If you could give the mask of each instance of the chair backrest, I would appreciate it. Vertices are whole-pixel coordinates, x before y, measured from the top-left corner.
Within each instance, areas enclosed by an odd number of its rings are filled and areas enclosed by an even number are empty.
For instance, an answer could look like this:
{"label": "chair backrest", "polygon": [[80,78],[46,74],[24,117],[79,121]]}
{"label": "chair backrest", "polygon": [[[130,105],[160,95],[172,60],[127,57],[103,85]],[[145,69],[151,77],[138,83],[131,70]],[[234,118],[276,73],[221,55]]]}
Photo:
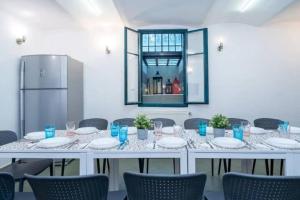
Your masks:
{"label": "chair backrest", "polygon": [[107,176],[103,175],[84,176],[70,177],[46,177],[26,175],[26,177],[32,189],[37,200],[98,200],[105,200],[107,199],[109,180]]}
{"label": "chair backrest", "polygon": [[7,130],[3,130],[1,131],[0,132],[0,146],[3,145],[13,142],[17,140],[17,136],[15,132]]}
{"label": "chair backrest", "polygon": [[300,177],[268,176],[249,175],[238,173],[228,173],[223,176],[223,188],[224,192],[225,200],[277,200],[300,200],[300,192],[299,188],[300,182]]}
{"label": "chair backrest", "polygon": [[92,118],[90,119],[86,119],[79,122],[79,127],[94,127],[98,129],[99,130],[103,130],[107,129],[108,123],[109,122],[105,119],[97,118]]}
{"label": "chair backrest", "polygon": [[236,124],[242,124],[240,123],[245,122],[250,123],[248,120],[239,118],[228,118],[230,125],[230,127],[228,128],[232,129],[232,126]]}
{"label": "chair backrest", "polygon": [[202,200],[203,192],[206,180],[206,174],[181,175],[174,175],[166,176],[152,175],[140,174],[125,172],[124,175],[124,179],[127,191],[128,200]]}
{"label": "chair backrest", "polygon": [[118,119],[113,121],[113,123],[117,123],[121,125],[126,125],[132,127],[134,126],[134,118],[121,118],[123,119]]}
{"label": "chair backrest", "polygon": [[11,174],[5,173],[0,173],[0,199],[3,200],[12,200],[14,199],[14,195],[15,185],[14,179]]}
{"label": "chair backrest", "polygon": [[203,121],[207,123],[208,125],[209,123],[209,119],[201,118],[191,118],[184,121],[184,128],[187,129],[198,129],[198,127],[201,121]]}
{"label": "chair backrest", "polygon": [[269,130],[273,130],[277,129],[279,124],[282,123],[283,123],[283,121],[278,119],[270,118],[259,118],[254,120],[254,126],[257,127]]}
{"label": "chair backrest", "polygon": [[165,127],[171,126],[175,125],[175,121],[171,119],[165,118],[155,118],[151,119],[154,123],[156,121],[161,121],[164,128]]}

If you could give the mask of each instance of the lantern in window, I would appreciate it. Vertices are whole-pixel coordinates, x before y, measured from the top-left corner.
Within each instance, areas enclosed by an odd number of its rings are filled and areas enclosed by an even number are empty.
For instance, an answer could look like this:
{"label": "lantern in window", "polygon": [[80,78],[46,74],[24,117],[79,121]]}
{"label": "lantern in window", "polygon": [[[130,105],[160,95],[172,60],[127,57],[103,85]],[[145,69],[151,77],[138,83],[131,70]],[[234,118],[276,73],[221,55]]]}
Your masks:
{"label": "lantern in window", "polygon": [[153,94],[163,94],[163,79],[161,75],[160,77],[159,71],[157,71],[155,76],[153,78]]}

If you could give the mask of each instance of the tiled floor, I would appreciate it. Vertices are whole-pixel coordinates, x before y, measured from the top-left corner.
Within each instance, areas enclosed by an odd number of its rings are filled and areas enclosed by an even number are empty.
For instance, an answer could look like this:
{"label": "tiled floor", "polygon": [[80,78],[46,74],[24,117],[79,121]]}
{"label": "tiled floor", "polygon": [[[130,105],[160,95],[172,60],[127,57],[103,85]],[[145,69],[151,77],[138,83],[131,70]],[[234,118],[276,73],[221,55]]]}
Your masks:
{"label": "tiled floor", "polygon": [[[218,159],[214,159],[215,167],[215,174],[212,178],[211,173],[211,167],[210,163],[211,163],[210,159],[202,159],[197,161],[197,172],[202,172],[207,173],[208,176],[205,190],[210,191],[222,191],[222,175],[224,171],[222,166],[221,175],[219,176],[217,175],[218,165]],[[170,159],[150,159],[150,173],[167,174],[173,174],[172,160]],[[120,162],[120,175],[126,171],[131,171],[138,172],[138,159],[122,159]],[[79,168],[78,161],[74,159],[65,169],[65,176],[79,175]],[[258,160],[256,164],[256,171],[255,169],[256,174],[260,174],[265,175],[265,169],[264,160]],[[231,170],[237,172],[241,172],[241,160],[232,160],[232,165]],[[279,170],[280,162],[276,160],[274,165],[275,167],[274,171],[275,175],[279,175]],[[56,167],[55,171],[56,175],[60,175],[61,169],[60,167]],[[24,191],[31,191],[29,186],[26,182]],[[121,181],[120,185],[120,189],[125,189],[124,181]],[[47,170],[40,175],[49,175],[49,170]],[[123,180],[122,177],[119,180]],[[102,161],[101,164],[102,166]]]}

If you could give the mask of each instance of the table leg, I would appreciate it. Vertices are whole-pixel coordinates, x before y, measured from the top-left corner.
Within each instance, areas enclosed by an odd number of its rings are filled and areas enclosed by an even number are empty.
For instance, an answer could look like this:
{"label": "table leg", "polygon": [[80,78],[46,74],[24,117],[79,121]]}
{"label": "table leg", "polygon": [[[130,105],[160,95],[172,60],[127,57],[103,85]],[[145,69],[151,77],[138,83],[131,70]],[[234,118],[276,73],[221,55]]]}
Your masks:
{"label": "table leg", "polygon": [[110,180],[110,191],[117,191],[119,188],[119,160],[117,159],[110,159],[111,167],[110,165],[111,169],[111,170],[109,174]]}
{"label": "table leg", "polygon": [[298,153],[288,153],[285,162],[285,169],[284,169],[286,177],[287,176],[300,176],[300,170],[299,166],[300,160],[300,154]]}
{"label": "table leg", "polygon": [[87,155],[85,154],[86,155],[82,155],[79,159],[79,165],[80,171],[80,175],[87,175],[88,173],[88,168],[87,159]]}
{"label": "table leg", "polygon": [[[188,173],[191,174],[197,173],[196,172],[196,160],[195,155],[194,157],[192,153],[190,153],[188,157],[188,167],[187,165],[188,169]],[[183,162],[182,160],[184,159],[181,159],[182,163]]]}

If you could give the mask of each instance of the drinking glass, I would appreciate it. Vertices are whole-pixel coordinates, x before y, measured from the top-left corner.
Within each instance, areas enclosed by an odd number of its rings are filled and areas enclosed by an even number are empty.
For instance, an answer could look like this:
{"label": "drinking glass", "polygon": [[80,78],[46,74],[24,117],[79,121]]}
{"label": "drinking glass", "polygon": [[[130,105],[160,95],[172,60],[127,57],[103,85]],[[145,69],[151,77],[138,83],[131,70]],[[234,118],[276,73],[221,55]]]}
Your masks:
{"label": "drinking glass", "polygon": [[285,122],[287,121],[284,122],[280,124],[279,124],[278,128],[279,132],[279,135],[283,137],[289,137],[289,122]]}
{"label": "drinking glass", "polygon": [[154,121],[153,125],[154,127],[154,133],[156,136],[160,136],[162,133],[162,122],[160,121]]}
{"label": "drinking glass", "polygon": [[119,135],[119,139],[120,143],[123,143],[127,141],[128,135],[128,126],[121,126],[120,128]]}
{"label": "drinking glass", "polygon": [[55,126],[51,125],[47,125],[49,126],[46,126],[44,132],[45,130],[45,138],[51,138],[55,137]]}
{"label": "drinking glass", "polygon": [[240,123],[242,124],[241,125],[243,129],[243,135],[247,137],[248,136],[250,136],[251,124],[249,122],[245,121],[244,121]]}
{"label": "drinking glass", "polygon": [[67,133],[66,131],[67,135],[72,136],[74,133],[76,126],[75,127],[75,122],[74,121],[70,121],[66,123],[66,129]]}
{"label": "drinking glass", "polygon": [[206,136],[207,123],[204,121],[200,121],[198,128],[198,132],[200,135],[201,136]]}
{"label": "drinking glass", "polygon": [[242,141],[243,139],[243,127],[241,125],[237,124],[236,124],[232,126],[233,133],[233,137]]}
{"label": "drinking glass", "polygon": [[174,125],[173,128],[175,136],[176,135],[180,135],[181,134],[183,130],[182,126],[178,125]]}
{"label": "drinking glass", "polygon": [[111,136],[113,137],[117,137],[118,136],[120,131],[120,127],[118,123],[112,123],[110,124]]}

